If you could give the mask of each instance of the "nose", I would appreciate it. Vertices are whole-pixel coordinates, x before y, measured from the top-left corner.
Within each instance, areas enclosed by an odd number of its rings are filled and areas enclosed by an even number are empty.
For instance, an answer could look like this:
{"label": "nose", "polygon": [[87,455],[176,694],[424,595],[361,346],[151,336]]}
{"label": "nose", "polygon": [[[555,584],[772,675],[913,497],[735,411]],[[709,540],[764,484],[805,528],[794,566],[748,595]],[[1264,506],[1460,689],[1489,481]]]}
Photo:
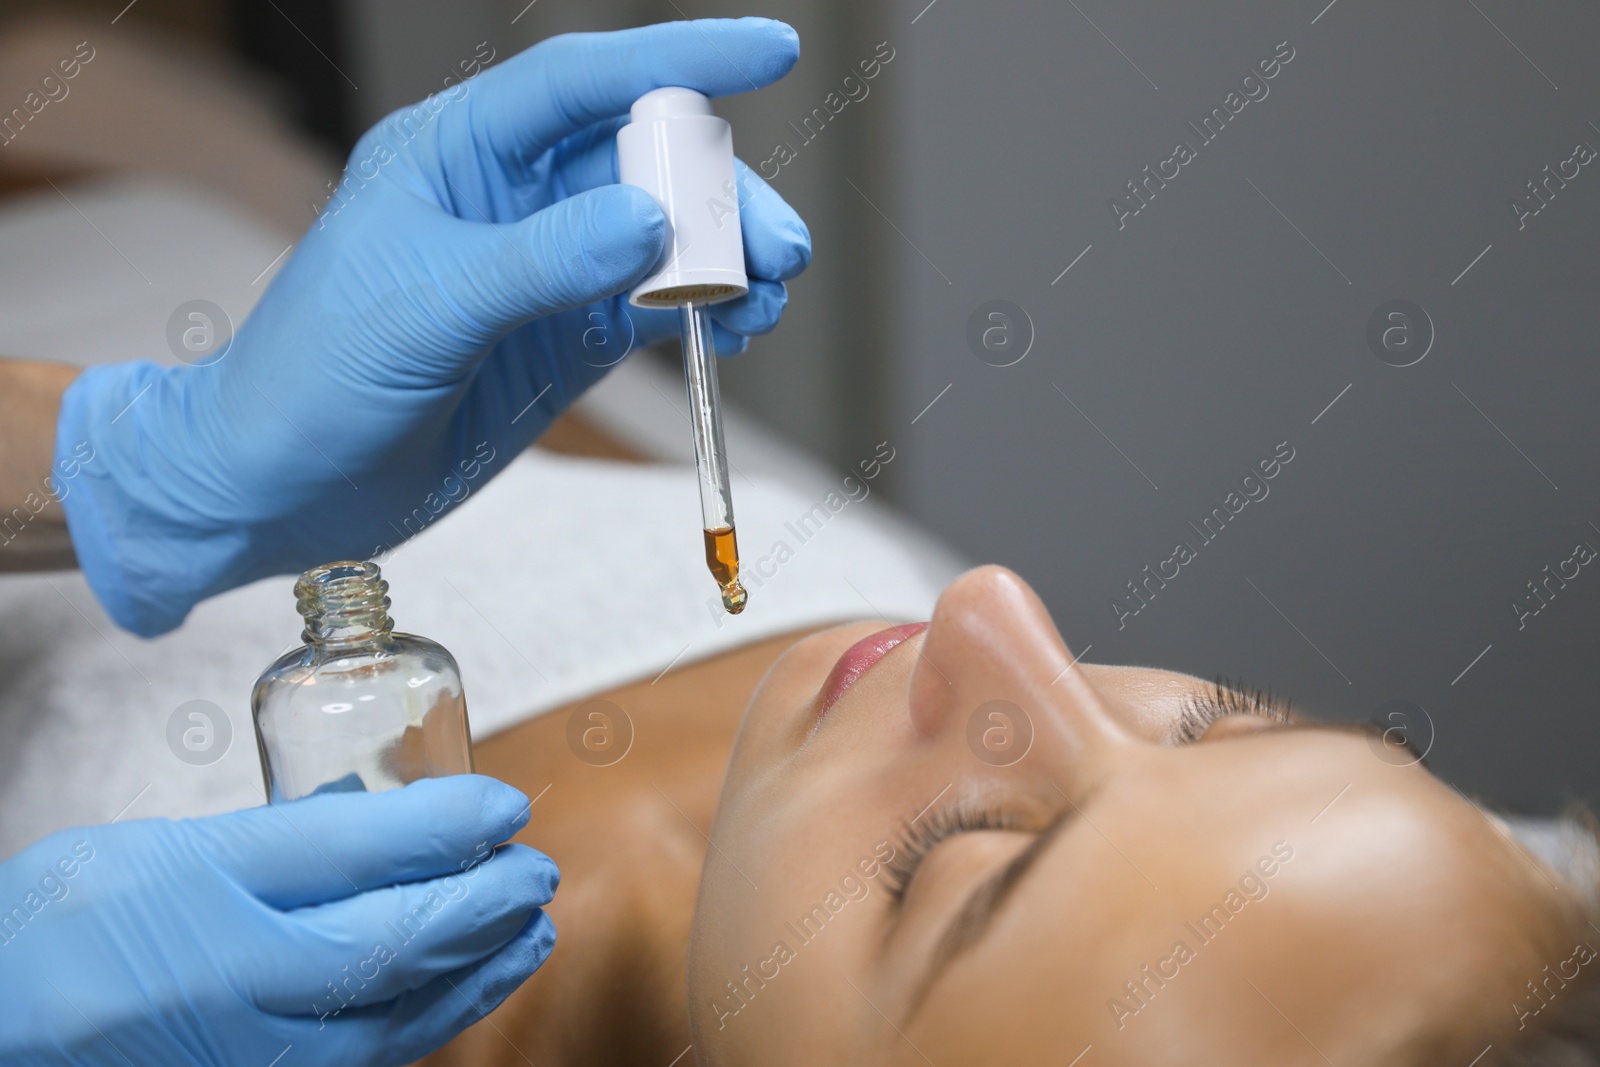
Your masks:
{"label": "nose", "polygon": [[1029,585],[1007,568],[989,565],[966,572],[946,589],[938,601],[911,677],[910,714],[917,734],[932,739],[953,730],[969,730],[979,720],[974,736],[981,735],[985,719],[1006,720],[1020,712],[1033,735],[1048,735],[1062,745],[1068,758],[1087,756],[1096,750],[1127,743],[1131,738],[1111,716],[1065,644],[1043,604]]}

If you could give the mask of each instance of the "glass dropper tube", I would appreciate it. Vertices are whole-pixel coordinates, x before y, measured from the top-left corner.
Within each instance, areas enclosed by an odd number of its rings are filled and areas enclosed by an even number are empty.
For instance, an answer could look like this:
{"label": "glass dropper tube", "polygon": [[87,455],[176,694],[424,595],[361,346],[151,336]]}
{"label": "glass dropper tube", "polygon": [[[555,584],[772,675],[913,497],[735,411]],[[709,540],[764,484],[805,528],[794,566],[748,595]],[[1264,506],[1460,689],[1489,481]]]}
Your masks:
{"label": "glass dropper tube", "polygon": [[720,401],[711,318],[706,306],[686,302],[679,306],[683,353],[702,510],[706,560],[710,572],[720,587],[723,605],[730,614],[742,613],[748,596],[739,579],[739,561],[727,462],[720,412]]}

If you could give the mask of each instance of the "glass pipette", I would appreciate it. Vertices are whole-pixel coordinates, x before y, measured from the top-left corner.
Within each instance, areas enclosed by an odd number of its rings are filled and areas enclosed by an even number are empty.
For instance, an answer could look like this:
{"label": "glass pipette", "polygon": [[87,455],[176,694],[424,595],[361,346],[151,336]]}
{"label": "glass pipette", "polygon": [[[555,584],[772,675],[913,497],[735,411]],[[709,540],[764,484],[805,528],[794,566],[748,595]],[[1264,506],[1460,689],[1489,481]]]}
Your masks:
{"label": "glass pipette", "polygon": [[647,92],[632,105],[629,122],[616,132],[620,181],[645,190],[666,217],[665,242],[657,267],[628,295],[631,304],[642,308],[678,308],[702,510],[706,563],[719,586],[724,607],[732,615],[743,611],[748,596],[739,579],[739,561],[722,426],[712,325],[707,306],[744,296],[749,290],[739,213],[740,203],[731,126],[715,114],[708,96],[690,88],[667,86]]}
{"label": "glass pipette", "polygon": [[731,615],[743,612],[748,596],[739,579],[739,558],[720,408],[720,399],[711,318],[706,306],[686,302],[679,307],[683,354],[702,510],[706,560],[710,572],[720,587],[723,605]]}

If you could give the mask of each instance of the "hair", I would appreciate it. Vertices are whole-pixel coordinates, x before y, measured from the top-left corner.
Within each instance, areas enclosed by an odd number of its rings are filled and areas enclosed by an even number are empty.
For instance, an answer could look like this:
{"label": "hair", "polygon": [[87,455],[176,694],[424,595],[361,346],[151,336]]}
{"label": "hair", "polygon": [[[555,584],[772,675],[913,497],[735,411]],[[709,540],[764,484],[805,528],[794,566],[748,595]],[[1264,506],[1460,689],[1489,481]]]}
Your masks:
{"label": "hair", "polygon": [[[1492,1046],[1483,1060],[1483,1067],[1600,1067],[1600,959],[1594,959],[1574,978],[1564,984],[1536,1015],[1525,1019],[1508,1044]],[[1586,809],[1576,808],[1559,821],[1507,819],[1514,835],[1525,848],[1561,876],[1581,901],[1576,922],[1572,924],[1580,946],[1595,954],[1591,932],[1600,934],[1600,822]]]}

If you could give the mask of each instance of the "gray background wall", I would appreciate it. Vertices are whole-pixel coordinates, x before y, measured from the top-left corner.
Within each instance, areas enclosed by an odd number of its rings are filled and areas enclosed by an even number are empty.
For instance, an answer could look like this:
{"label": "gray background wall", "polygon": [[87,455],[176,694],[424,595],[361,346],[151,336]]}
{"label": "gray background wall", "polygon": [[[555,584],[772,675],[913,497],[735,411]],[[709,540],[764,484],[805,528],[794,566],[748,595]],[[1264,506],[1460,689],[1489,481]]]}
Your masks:
{"label": "gray background wall", "polygon": [[[1008,563],[1040,588],[1071,643],[1093,660],[1158,664],[1272,688],[1317,713],[1365,719],[1409,700],[1406,729],[1436,770],[1469,794],[1519,810],[1552,811],[1572,797],[1600,805],[1600,731],[1594,697],[1600,566],[1588,565],[1520,629],[1512,603],[1584,541],[1600,549],[1595,298],[1600,166],[1588,164],[1522,230],[1507,201],[1583,141],[1600,149],[1600,8],[1573,0],[1419,0],[1387,6],[1364,0],[1230,0],[1209,4],[1012,0],[737,6],[719,2],[364,3],[350,9],[365,119],[437,87],[451,63],[488,39],[504,54],[551,33],[689,16],[752,13],[788,18],[803,34],[804,59],[784,84],[724,104],[747,161],[765,158],[779,139],[800,150],[774,183],[812,224],[817,254],[781,329],[724,372],[724,391],[793,442],[843,466],[886,437],[900,450],[889,488],[899,505],[974,558]],[[1402,368],[1380,360],[1367,340],[1369,317],[1401,298],[1424,308],[1433,336],[1425,358]],[[881,40],[896,52],[865,98],[803,147],[792,129]],[[1209,545],[1189,530],[1285,440],[1295,457]],[[1190,130],[1284,40],[1295,56],[1209,145]],[[1185,139],[1198,156],[1120,230],[1107,201]],[[1137,615],[1120,619],[1111,602],[1184,540],[1199,552]],[[968,344],[969,321],[989,300],[1009,301],[1020,360]]]}

